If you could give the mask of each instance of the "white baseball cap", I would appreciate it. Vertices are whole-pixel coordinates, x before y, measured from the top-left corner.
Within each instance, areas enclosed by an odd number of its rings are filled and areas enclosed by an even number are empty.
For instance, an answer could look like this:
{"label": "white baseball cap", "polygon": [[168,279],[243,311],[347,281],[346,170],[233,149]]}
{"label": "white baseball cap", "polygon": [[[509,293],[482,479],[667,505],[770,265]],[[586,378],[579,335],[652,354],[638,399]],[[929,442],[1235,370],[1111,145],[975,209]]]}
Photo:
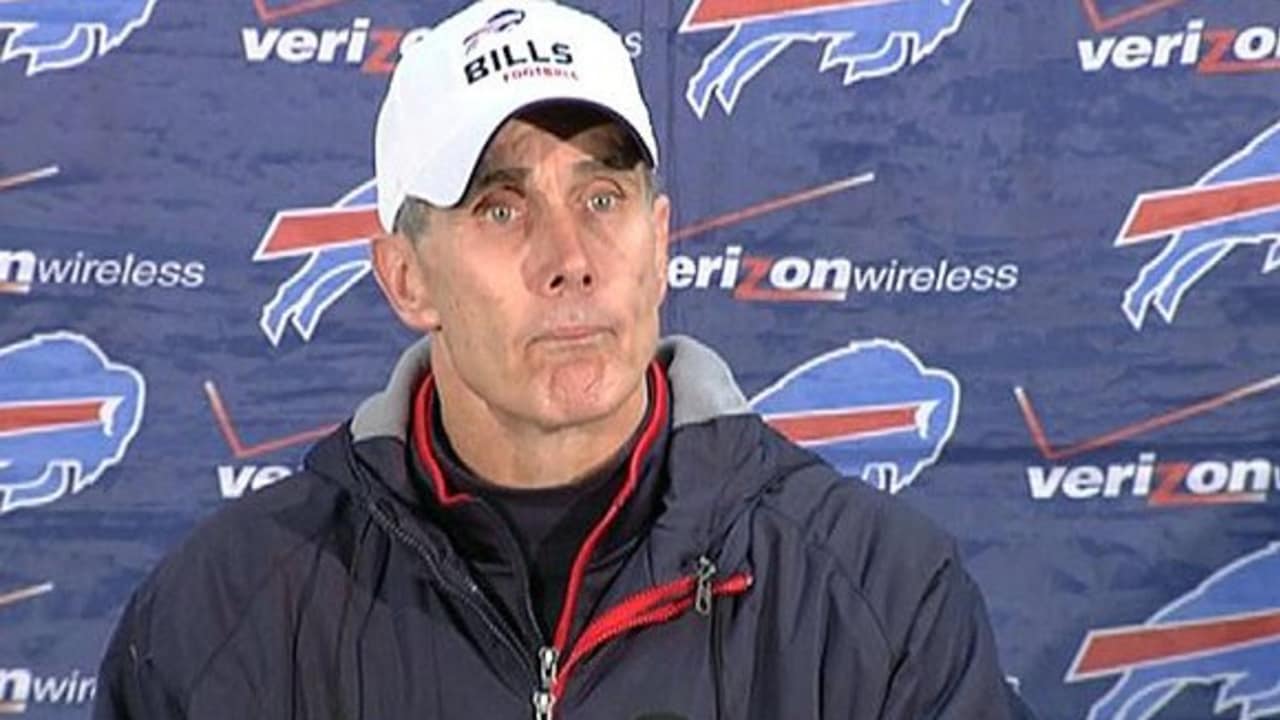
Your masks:
{"label": "white baseball cap", "polygon": [[631,59],[621,37],[601,19],[549,0],[480,0],[445,20],[404,49],[380,110],[375,133],[375,165],[379,221],[391,233],[397,212],[407,196],[420,198],[438,207],[451,207],[461,200],[485,146],[509,116],[532,105],[555,100],[579,101],[593,105],[618,119],[634,135],[651,165],[656,167],[658,155],[650,118]]}

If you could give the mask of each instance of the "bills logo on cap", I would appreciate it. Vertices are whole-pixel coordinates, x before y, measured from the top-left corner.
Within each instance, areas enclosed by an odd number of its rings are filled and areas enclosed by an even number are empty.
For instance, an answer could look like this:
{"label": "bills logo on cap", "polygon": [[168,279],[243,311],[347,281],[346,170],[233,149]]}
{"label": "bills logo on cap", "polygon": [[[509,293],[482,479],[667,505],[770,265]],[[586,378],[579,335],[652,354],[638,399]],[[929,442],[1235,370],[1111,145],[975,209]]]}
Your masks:
{"label": "bills logo on cap", "polygon": [[[576,73],[567,67],[575,62],[570,44],[530,38],[523,42],[509,43],[492,48],[467,62],[464,67],[467,84],[471,85],[486,78],[497,75],[507,82],[532,77],[558,77],[578,80]],[[524,22],[527,14],[522,10],[508,8],[493,14],[477,29],[466,36],[463,41],[466,55],[471,55],[485,37],[506,33]]]}
{"label": "bills logo on cap", "polygon": [[527,77],[563,77],[576,80],[578,75],[566,66],[573,65],[574,59],[571,48],[567,43],[557,42],[542,46],[536,41],[531,39],[521,44],[506,44],[468,62],[464,67],[468,86],[499,72],[506,83]]}
{"label": "bills logo on cap", "polygon": [[489,34],[497,34],[507,31],[523,22],[525,15],[524,11],[516,9],[506,9],[495,14],[487,20],[485,24],[467,36],[464,41],[465,50],[468,55],[475,50],[481,38]]}

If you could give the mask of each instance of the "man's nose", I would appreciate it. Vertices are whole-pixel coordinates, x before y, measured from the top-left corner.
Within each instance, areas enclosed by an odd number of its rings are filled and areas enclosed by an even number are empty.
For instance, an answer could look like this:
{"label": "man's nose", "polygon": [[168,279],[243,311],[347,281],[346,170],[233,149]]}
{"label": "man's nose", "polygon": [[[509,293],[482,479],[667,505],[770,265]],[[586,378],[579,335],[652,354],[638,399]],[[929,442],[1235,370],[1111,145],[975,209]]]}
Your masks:
{"label": "man's nose", "polygon": [[599,280],[591,255],[589,231],[569,209],[558,208],[547,211],[536,230],[539,260],[534,285],[538,292],[549,296],[573,292],[591,292]]}

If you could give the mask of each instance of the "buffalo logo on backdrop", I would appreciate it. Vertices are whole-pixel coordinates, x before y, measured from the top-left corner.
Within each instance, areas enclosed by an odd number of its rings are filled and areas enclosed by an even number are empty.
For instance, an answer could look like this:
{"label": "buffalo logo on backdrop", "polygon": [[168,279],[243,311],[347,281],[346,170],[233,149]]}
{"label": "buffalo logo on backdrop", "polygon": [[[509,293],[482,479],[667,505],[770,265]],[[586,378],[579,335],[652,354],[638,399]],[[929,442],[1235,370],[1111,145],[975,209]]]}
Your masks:
{"label": "buffalo logo on backdrop", "polygon": [[960,403],[960,386],[955,376],[946,370],[926,367],[910,349],[895,340],[876,339],[856,342],[805,361],[755,396],[749,404],[772,426],[793,441],[812,449],[842,473],[860,478],[883,491],[896,493],[912,484],[922,470],[936,461],[954,431]]}
{"label": "buffalo logo on backdrop", "polygon": [[259,323],[261,329],[273,345],[279,345],[288,327],[292,326],[303,341],[309,341],[325,310],[365,276],[371,268],[369,238],[382,232],[376,214],[376,183],[369,179],[345,195],[334,206],[282,210],[276,214],[260,241],[253,262],[275,261],[283,258],[306,257],[305,263],[279,286],[274,296],[263,306]]}
{"label": "buffalo logo on backdrop", "polygon": [[72,68],[104,55],[122,45],[132,33],[148,23],[156,0],[1,0],[0,5],[0,32],[9,31],[0,51],[0,62],[25,59],[27,77],[46,71]]}
{"label": "buffalo logo on backdrop", "polygon": [[1108,692],[1091,707],[1087,720],[1150,720],[1191,684],[1218,684],[1215,714],[1234,710],[1240,720],[1260,720],[1280,714],[1280,542],[1273,542],[1262,549],[1232,561],[1202,582],[1199,586],[1162,608],[1142,625],[1090,631],[1065,679],[1068,683],[1118,675]]}
{"label": "buffalo logo on backdrop", "polygon": [[729,28],[729,34],[703,59],[700,67],[687,84],[686,99],[699,118],[704,116],[714,96],[726,113],[731,112],[745,85],[793,42],[825,43],[818,71],[841,67],[845,86],[862,80],[883,77],[920,62],[934,52],[943,40],[957,32],[973,0],[724,0],[693,0],[678,31],[682,34]]}
{"label": "buffalo logo on backdrop", "polygon": [[137,369],[110,360],[90,338],[66,331],[40,335],[0,348],[0,515],[19,508],[41,506],[79,492],[98,480],[107,469],[121,461],[140,427],[145,403],[145,382]]}
{"label": "buffalo logo on backdrop", "polygon": [[[1080,69],[1086,73],[1152,71],[1161,72],[1171,69],[1186,69],[1200,74],[1237,76],[1241,74],[1280,70],[1280,29],[1273,22],[1242,27],[1229,27],[1219,23],[1209,25],[1203,17],[1193,17],[1165,32],[1118,32],[1121,28],[1186,4],[1189,0],[1080,0],[1083,13],[1096,36],[1078,39],[1076,47]],[[1198,4],[1215,10],[1232,4],[1206,1]]]}
{"label": "buffalo logo on backdrop", "polygon": [[1164,239],[1165,245],[1157,256],[1145,263],[1124,294],[1122,310],[1135,330],[1141,330],[1152,307],[1168,323],[1172,323],[1188,291],[1237,247],[1268,245],[1261,272],[1268,273],[1280,266],[1280,123],[1276,123],[1249,142],[1247,146],[1214,167],[1191,186],[1144,193],[1137,198],[1114,244],[1121,248]]}

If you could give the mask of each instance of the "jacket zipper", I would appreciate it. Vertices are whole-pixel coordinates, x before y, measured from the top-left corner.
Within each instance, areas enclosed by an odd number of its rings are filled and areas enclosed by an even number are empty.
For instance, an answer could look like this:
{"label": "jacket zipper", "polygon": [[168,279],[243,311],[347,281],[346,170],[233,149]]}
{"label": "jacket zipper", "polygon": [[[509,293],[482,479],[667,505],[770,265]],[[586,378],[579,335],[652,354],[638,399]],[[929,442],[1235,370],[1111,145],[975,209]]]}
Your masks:
{"label": "jacket zipper", "polygon": [[559,653],[554,647],[544,647],[539,650],[540,681],[539,688],[534,692],[533,701],[535,713],[535,720],[553,720],[553,707],[555,700],[553,690],[557,669]]}
{"label": "jacket zipper", "polygon": [[715,581],[716,565],[703,556],[695,573],[634,594],[602,613],[584,629],[563,666],[557,667],[559,656],[555,648],[544,648],[540,655],[550,665],[543,663],[542,687],[534,696],[535,720],[554,720],[554,704],[563,694],[572,672],[585,658],[619,636],[629,631],[674,620],[693,608],[700,614],[710,615],[713,597],[743,594],[753,584],[751,575],[744,572],[736,573],[719,581]]}
{"label": "jacket zipper", "polygon": [[662,426],[666,421],[668,400],[665,377],[656,361],[650,364],[647,377],[651,379],[653,410],[647,427],[643,430],[629,459],[626,480],[598,523],[589,533],[577,553],[571,567],[560,615],[549,645],[539,649],[538,658],[540,667],[539,682],[533,693],[534,720],[553,720],[555,703],[558,697],[558,664],[560,656],[565,653],[569,643],[569,636],[587,564],[598,543],[634,490],[638,480],[641,464],[655,441]]}
{"label": "jacket zipper", "polygon": [[370,502],[367,508],[384,529],[415,551],[428,566],[440,585],[474,611],[487,628],[538,681],[532,700],[535,720],[554,720],[554,705],[563,692],[572,670],[589,655],[617,637],[631,630],[672,621],[692,608],[700,614],[710,615],[713,596],[729,596],[743,594],[752,585],[752,576],[743,571],[716,582],[717,566],[703,555],[695,573],[633,594],[601,614],[584,629],[563,667],[559,665],[561,651],[554,646],[540,647],[536,672],[518,645],[490,616],[483,606],[473,598],[476,587],[473,583],[465,590],[447,578],[423,545],[378,508],[376,503]]}
{"label": "jacket zipper", "polygon": [[443,572],[423,545],[411,534],[404,530],[378,507],[376,503],[370,502],[367,507],[383,528],[415,551],[428,566],[442,588],[447,590],[475,612],[487,628],[511,653],[531,675],[536,674],[525,653],[519,647],[518,643],[494,621],[484,606],[475,600],[474,596],[479,589],[469,578],[465,589],[444,576]]}
{"label": "jacket zipper", "polygon": [[[573,667],[589,654],[619,635],[635,628],[671,621],[693,607],[701,614],[709,615],[713,595],[741,594],[751,586],[751,575],[739,573],[715,583],[716,566],[703,555],[695,573],[633,595],[591,621],[577,639],[563,669],[558,662],[565,650],[586,565],[598,542],[634,489],[638,477],[640,463],[655,440],[658,428],[666,419],[668,399],[664,375],[656,362],[650,365],[650,375],[653,379],[655,409],[649,427],[645,429],[630,459],[626,483],[579,550],[572,567],[564,602],[551,644],[538,649],[536,672],[507,633],[502,631],[468,594],[462,598],[478,612],[486,624],[538,679],[532,698],[535,720],[554,720],[554,706]],[[438,467],[430,467],[442,504],[448,505],[465,500],[469,496],[449,494]],[[425,558],[429,557],[422,548],[397,525],[393,532],[414,547]],[[429,378],[419,390],[420,396],[429,398]],[[439,578],[441,572],[429,561]],[[431,462],[429,450],[424,460]]]}
{"label": "jacket zipper", "polygon": [[[414,436],[408,440],[419,446],[421,460],[425,466],[441,505],[447,507],[468,501],[478,503],[482,510],[494,516],[494,510],[483,500],[465,493],[452,493],[434,456],[429,437],[430,419],[432,413],[434,377],[428,374],[415,394],[414,405],[422,408],[422,417],[415,427]],[[527,570],[523,562],[521,552],[509,531],[504,531],[501,538],[507,545],[507,552],[516,562],[518,573],[522,580],[521,590],[526,618],[538,643],[546,643],[533,610]],[[532,677],[542,674],[530,662],[527,655],[527,647],[511,638],[509,633],[501,630],[477,604],[468,598],[469,604],[479,612],[487,625],[520,660]],[[473,595],[476,591],[475,582],[467,577]],[[498,527],[504,527],[506,523],[498,522]]]}
{"label": "jacket zipper", "polygon": [[[492,618],[488,610],[473,597],[480,591],[475,582],[468,577],[465,583],[457,583],[448,578],[425,546],[412,534],[404,530],[396,519],[381,507],[378,501],[366,495],[365,504],[367,510],[383,529],[415,551],[427,566],[441,587],[457,598],[476,613],[486,627],[506,648],[532,677],[535,673],[526,656],[515,641]],[[376,481],[366,476],[364,468],[354,455],[352,447],[348,445],[347,452],[348,467],[370,487],[376,487]]]}

